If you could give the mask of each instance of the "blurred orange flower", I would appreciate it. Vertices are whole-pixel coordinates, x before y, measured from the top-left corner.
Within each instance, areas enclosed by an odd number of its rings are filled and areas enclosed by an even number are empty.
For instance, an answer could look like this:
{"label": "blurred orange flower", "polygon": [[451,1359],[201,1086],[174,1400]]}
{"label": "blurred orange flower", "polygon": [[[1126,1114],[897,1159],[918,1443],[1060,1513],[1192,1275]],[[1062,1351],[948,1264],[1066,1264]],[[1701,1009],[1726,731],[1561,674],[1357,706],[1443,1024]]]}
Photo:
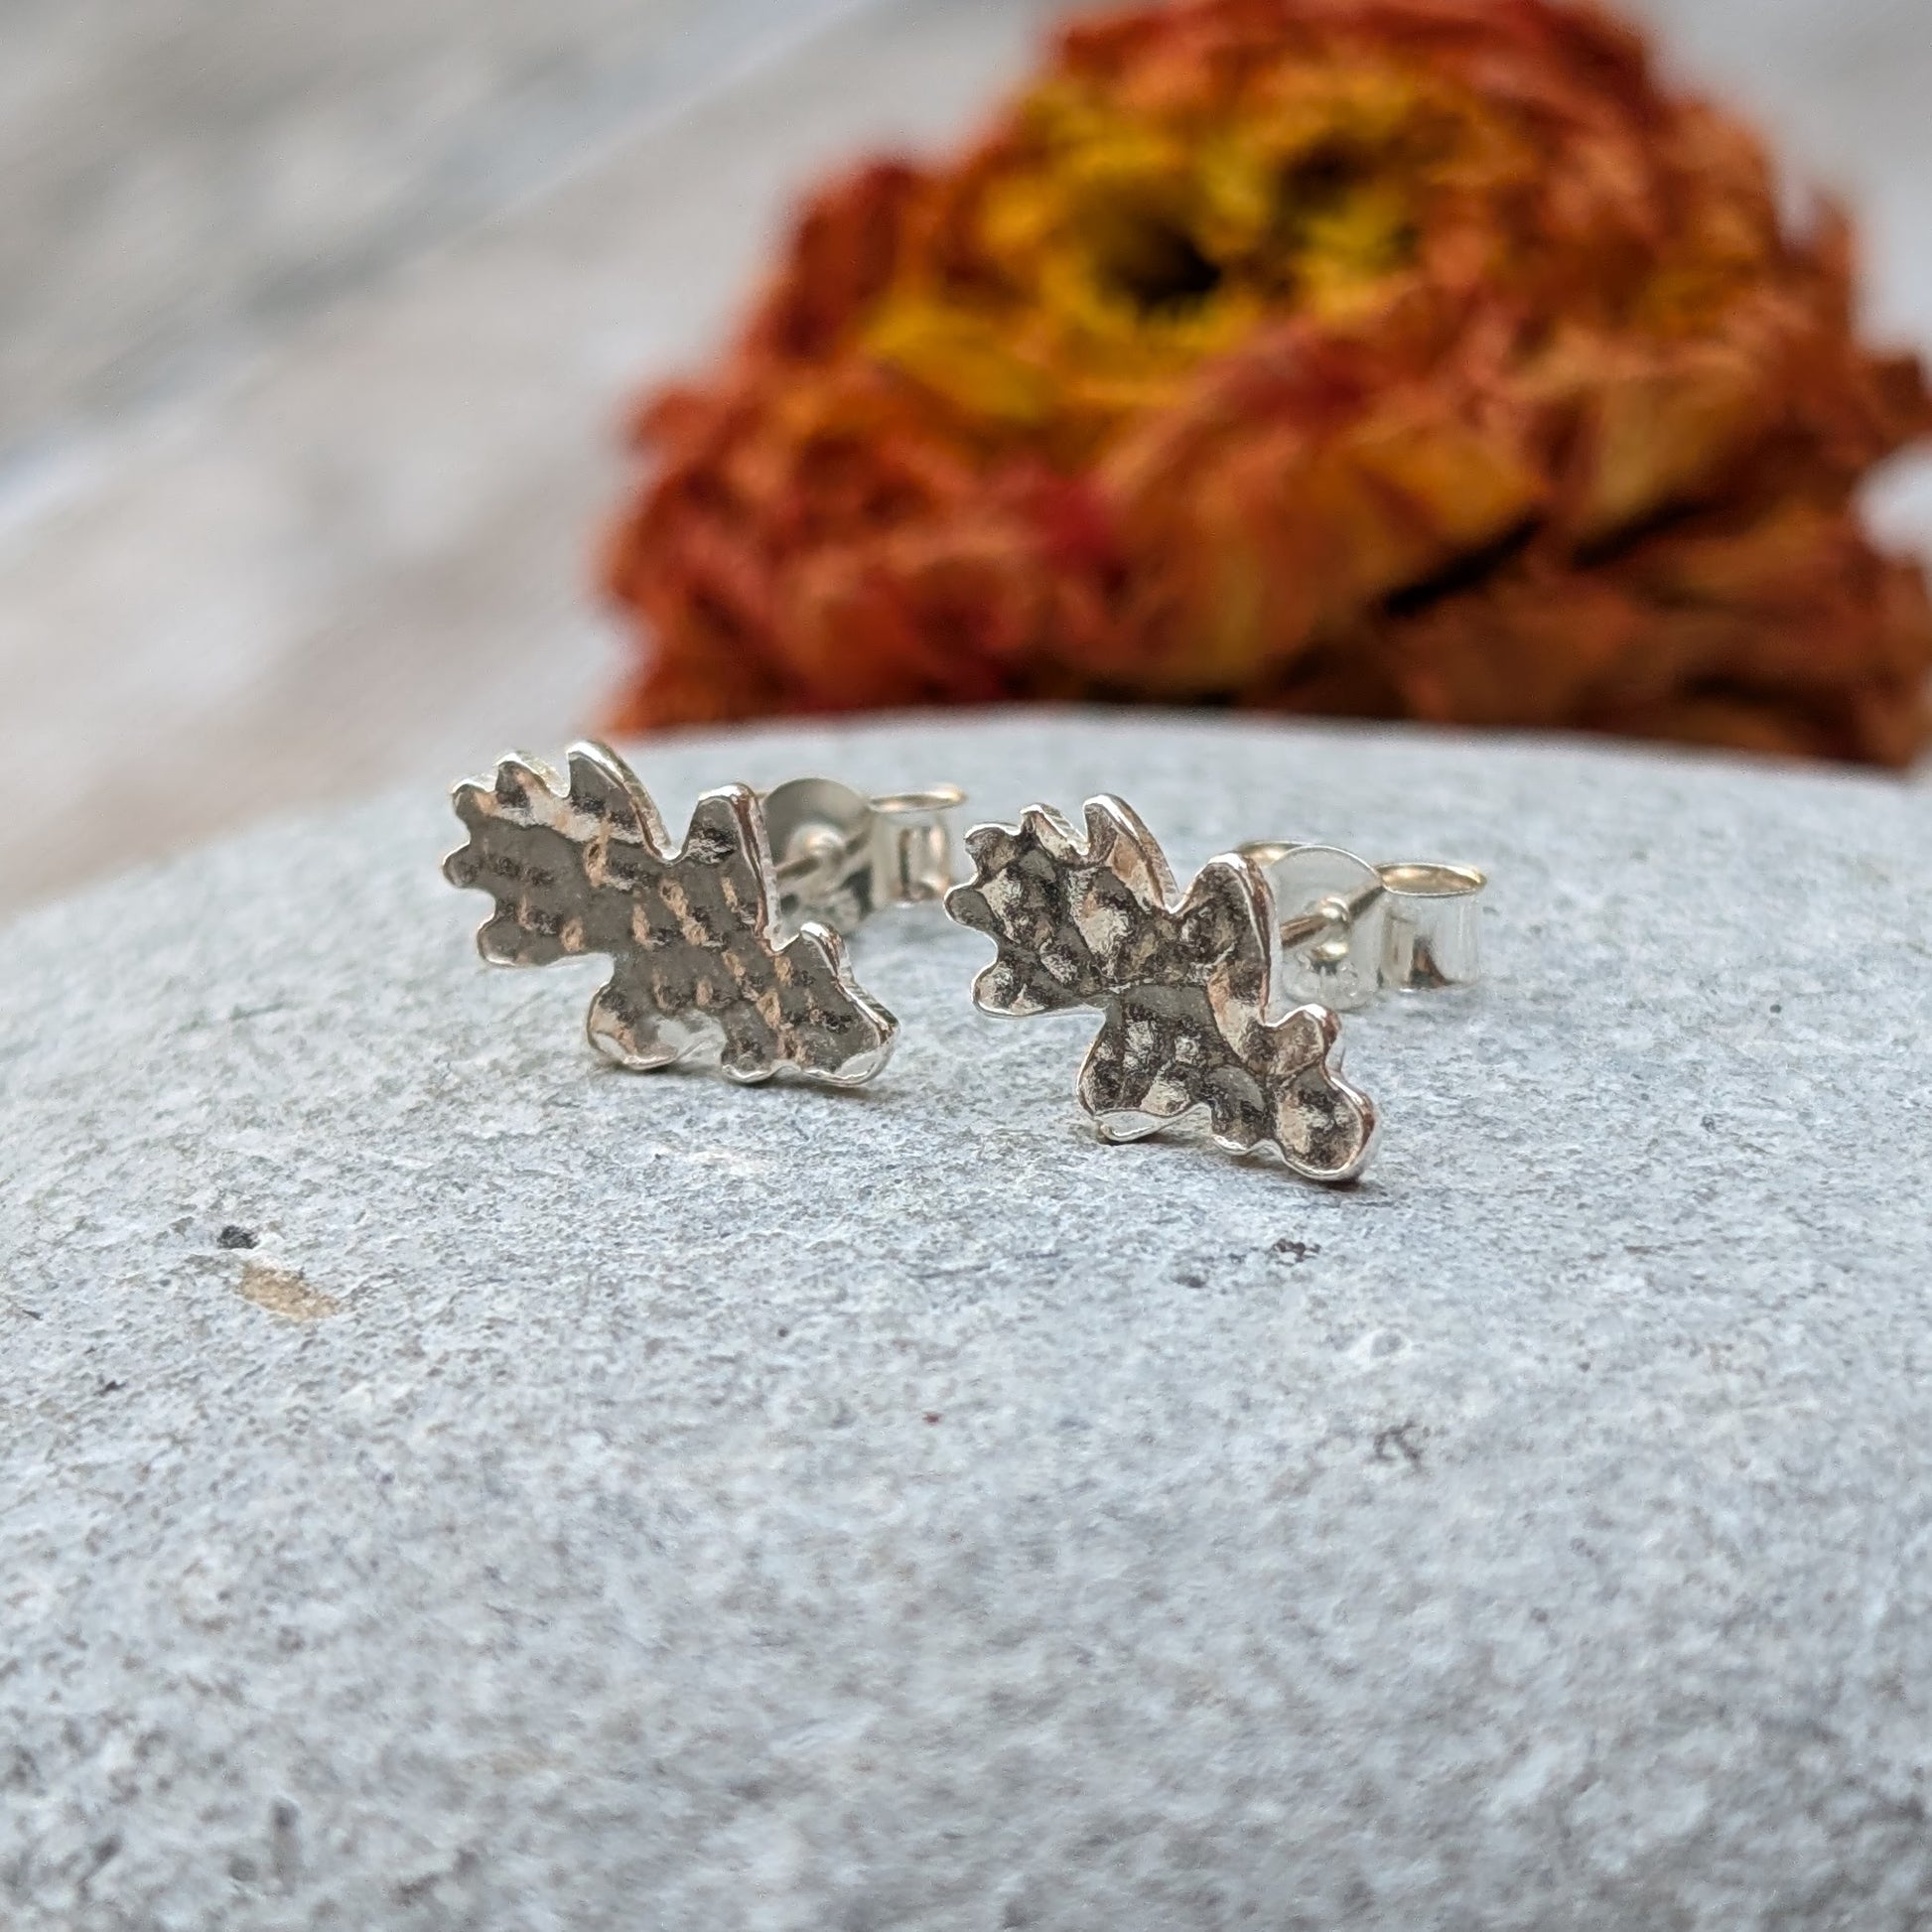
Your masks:
{"label": "blurred orange flower", "polygon": [[817,195],[745,335],[707,379],[647,399],[635,428],[651,469],[608,546],[608,585],[638,621],[638,669],[615,723],[631,730],[775,713],[1034,698],[1224,702],[1284,711],[1606,731],[1903,763],[1928,742],[1932,616],[1918,569],[1878,554],[1860,529],[1853,493],[1874,463],[1932,429],[1932,401],[1915,360],[1869,353],[1854,337],[1848,224],[1824,207],[1800,230],[1782,215],[1764,150],[1733,118],[1659,86],[1638,37],[1594,10],[1546,0],[1188,0],[1111,14],[1064,30],[1044,70],[958,161],[932,168],[880,160]]}

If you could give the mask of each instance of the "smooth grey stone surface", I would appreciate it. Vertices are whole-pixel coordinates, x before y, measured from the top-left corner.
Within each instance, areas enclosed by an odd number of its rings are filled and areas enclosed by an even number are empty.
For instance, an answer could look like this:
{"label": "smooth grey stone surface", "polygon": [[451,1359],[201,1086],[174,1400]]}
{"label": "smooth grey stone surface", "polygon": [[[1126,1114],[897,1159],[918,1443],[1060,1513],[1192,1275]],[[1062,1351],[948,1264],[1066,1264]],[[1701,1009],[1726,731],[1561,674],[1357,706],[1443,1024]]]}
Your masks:
{"label": "smooth grey stone surface", "polygon": [[1098,1145],[1070,1091],[1090,1024],[982,1020],[966,1000],[987,943],[932,918],[886,921],[856,942],[860,975],[905,1024],[897,1059],[857,1095],[612,1071],[579,1035],[598,966],[489,972],[469,945],[485,903],[436,877],[456,829],[436,790],[279,827],[32,913],[0,935],[0,1915],[16,1928],[666,1928],[666,1932],[1331,1927],[1882,1932],[1932,1923],[1932,1440],[1925,1381],[1932,1354],[1932,796],[1872,779],[1577,746],[1039,713],[676,742],[638,759],[674,825],[704,784],[822,770],[881,788],[958,779],[989,817],[1112,786],[1140,807],[1183,873],[1236,838],[1318,833],[1383,857],[1469,859],[1492,869],[1486,990],[1350,1018],[1350,1072],[1382,1102],[1388,1132],[1367,1183],[1331,1193],[1184,1140]]}

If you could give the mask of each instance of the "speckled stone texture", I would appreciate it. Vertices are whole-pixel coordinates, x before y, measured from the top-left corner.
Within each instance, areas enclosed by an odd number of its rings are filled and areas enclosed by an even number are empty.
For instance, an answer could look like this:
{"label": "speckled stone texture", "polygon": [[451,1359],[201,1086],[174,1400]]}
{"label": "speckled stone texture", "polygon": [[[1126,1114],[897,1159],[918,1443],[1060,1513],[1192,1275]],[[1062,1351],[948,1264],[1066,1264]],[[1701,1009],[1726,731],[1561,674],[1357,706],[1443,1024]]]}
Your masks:
{"label": "speckled stone texture", "polygon": [[820,770],[881,788],[957,778],[991,817],[1117,787],[1186,869],[1236,838],[1320,833],[1384,857],[1473,859],[1493,871],[1487,990],[1349,1018],[1350,1071],[1382,1103],[1387,1136],[1367,1183],[1332,1193],[1187,1142],[1099,1145],[1072,1098],[1090,1021],[997,1023],[968,1004],[985,940],[912,914],[859,936],[859,975],[905,1023],[901,1050],[876,1087],[851,1094],[607,1069],[579,1033],[601,963],[493,973],[471,950],[479,905],[436,876],[457,829],[433,783],[398,801],[280,827],[32,914],[0,936],[0,1914],[8,1930],[812,1932],[1401,1928],[1437,1932],[1884,1932],[1932,1924],[1932,797],[1869,780],[1563,746],[1038,715],[679,743],[637,762],[673,819],[704,785]]}

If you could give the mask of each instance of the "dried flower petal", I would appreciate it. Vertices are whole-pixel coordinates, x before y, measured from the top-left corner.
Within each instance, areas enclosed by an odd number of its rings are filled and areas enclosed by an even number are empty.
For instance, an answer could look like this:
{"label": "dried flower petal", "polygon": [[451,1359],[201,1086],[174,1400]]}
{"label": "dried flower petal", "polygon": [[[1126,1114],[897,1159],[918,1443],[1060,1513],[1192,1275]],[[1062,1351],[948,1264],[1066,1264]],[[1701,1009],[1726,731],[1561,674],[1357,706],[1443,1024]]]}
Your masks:
{"label": "dried flower petal", "polygon": [[1764,150],[1735,119],[1659,86],[1640,38],[1593,9],[1547,0],[1186,0],[1122,10],[1066,29],[1042,71],[956,161],[932,169],[880,160],[820,192],[744,337],[703,382],[653,397],[636,422],[651,469],[607,548],[609,587],[639,621],[639,669],[615,722],[629,729],[774,713],[1030,698],[1227,702],[1286,710],[1616,732],[1903,763],[1928,744],[1932,615],[1918,569],[1878,555],[1859,527],[1855,491],[1875,463],[1932,430],[1932,400],[1915,360],[1870,353],[1854,337],[1850,227],[1828,207],[1802,231],[1782,216]]}

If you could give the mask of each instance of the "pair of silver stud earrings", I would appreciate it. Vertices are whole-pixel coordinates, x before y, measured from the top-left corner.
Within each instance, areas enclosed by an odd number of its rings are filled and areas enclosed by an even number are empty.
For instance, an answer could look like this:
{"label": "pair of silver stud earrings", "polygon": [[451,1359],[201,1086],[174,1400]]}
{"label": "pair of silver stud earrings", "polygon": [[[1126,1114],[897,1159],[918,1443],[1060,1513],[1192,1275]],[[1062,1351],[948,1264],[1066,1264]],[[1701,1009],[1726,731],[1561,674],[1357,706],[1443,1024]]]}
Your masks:
{"label": "pair of silver stud earrings", "polygon": [[1332,846],[1252,841],[1208,861],[1182,897],[1158,842],[1128,805],[1108,795],[1086,802],[1084,838],[1047,806],[1030,807],[1017,826],[981,825],[966,835],[974,876],[955,885],[949,815],[965,798],[955,786],[872,799],[830,779],[797,779],[765,794],[736,783],[703,794],[677,847],[636,774],[607,746],[575,746],[563,777],[520,758],[502,760],[491,781],[457,786],[454,806],[470,837],[443,867],[452,885],[487,892],[495,906],[477,939],[489,962],[535,966],[573,955],[608,955],[615,971],[590,1004],[590,1040],[626,1068],[707,1064],[744,1083],[785,1070],[838,1086],[869,1081],[891,1058],[898,1023],[855,981],[843,938],[886,905],[932,903],[996,943],[996,959],[975,980],[974,1001],[986,1013],[1020,1017],[1095,1006],[1106,1016],[1079,1075],[1079,1098],[1105,1140],[1130,1141],[1204,1110],[1215,1143],[1234,1153],[1272,1144],[1295,1173],[1327,1183],[1354,1179],[1374,1149],[1377,1109],[1341,1075],[1340,1012],[1383,992],[1465,985],[1477,977],[1479,873],[1467,867],[1409,863],[1376,867]]}

